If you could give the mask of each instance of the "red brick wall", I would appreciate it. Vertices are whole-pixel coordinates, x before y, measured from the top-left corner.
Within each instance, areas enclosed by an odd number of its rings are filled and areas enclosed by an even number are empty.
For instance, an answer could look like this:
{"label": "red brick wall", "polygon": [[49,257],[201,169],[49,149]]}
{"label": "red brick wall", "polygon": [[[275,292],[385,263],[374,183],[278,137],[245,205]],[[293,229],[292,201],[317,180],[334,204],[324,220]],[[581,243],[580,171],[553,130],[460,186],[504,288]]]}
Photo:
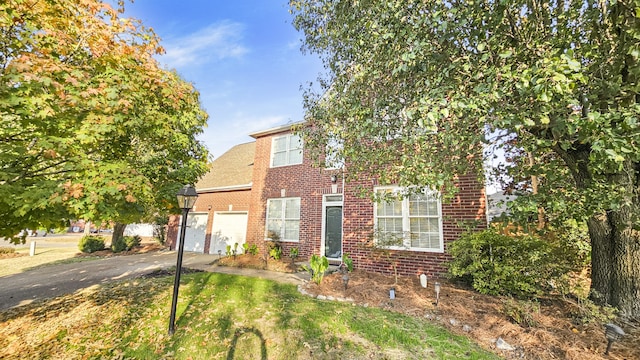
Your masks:
{"label": "red brick wall", "polygon": [[[204,248],[206,253],[208,253],[211,239],[212,227],[214,215],[215,211],[249,211],[249,205],[251,198],[251,190],[245,190],[223,191],[218,192],[200,193],[195,204],[195,211],[201,212],[208,211],[207,227]],[[177,235],[178,223],[180,216],[174,216],[170,219],[167,237],[167,242],[173,250],[177,239]]]}
{"label": "red brick wall", "polygon": [[[467,228],[482,229],[486,227],[484,186],[472,176],[465,176],[458,179],[459,192],[451,202],[442,204],[445,253],[402,251],[389,251],[391,259],[368,246],[373,228],[373,204],[367,199],[356,197],[354,189],[359,185],[371,188],[375,185],[372,180],[348,183],[343,200],[343,251],[352,257],[356,268],[388,274],[394,273],[392,263],[396,261],[399,275],[412,275],[425,273],[430,277],[441,277],[446,271],[445,262],[451,258],[446,252],[449,243],[458,238]],[[248,228],[247,242],[258,245],[264,256],[265,244],[266,201],[270,198],[280,198],[284,189],[284,197],[301,197],[300,242],[283,242],[284,255],[287,256],[292,246],[298,246],[301,258],[307,258],[312,254],[319,254],[322,236],[322,195],[331,193],[331,184],[330,177],[335,171],[312,168],[306,155],[303,164],[283,167],[270,168],[271,139],[284,133],[257,138]],[[339,185],[338,193],[344,192]]]}
{"label": "red brick wall", "polygon": [[266,208],[267,198],[296,197],[301,198],[300,229],[300,242],[282,242],[284,256],[288,256],[291,247],[298,247],[300,258],[304,259],[320,252],[322,223],[322,201],[324,193],[331,193],[331,171],[313,168],[306,155],[302,164],[270,168],[271,140],[274,136],[284,135],[288,132],[263,137],[256,139],[256,149],[253,174],[252,197],[249,215],[247,242],[258,245],[262,254],[266,253],[267,242],[265,244]]}
{"label": "red brick wall", "polygon": [[373,241],[372,234],[374,218],[373,204],[370,200],[357,197],[350,190],[359,185],[371,188],[375,185],[373,180],[350,183],[347,187],[344,203],[343,244],[343,251],[353,259],[356,268],[387,274],[394,274],[393,264],[396,263],[398,275],[418,275],[424,273],[429,277],[442,277],[446,272],[446,261],[450,260],[450,256],[447,252],[448,245],[455,240],[467,229],[479,230],[486,228],[485,203],[484,186],[478,182],[474,176],[465,176],[458,179],[458,185],[459,191],[452,201],[442,203],[442,221],[445,252],[441,253],[434,252],[396,251],[382,251],[371,246]]}

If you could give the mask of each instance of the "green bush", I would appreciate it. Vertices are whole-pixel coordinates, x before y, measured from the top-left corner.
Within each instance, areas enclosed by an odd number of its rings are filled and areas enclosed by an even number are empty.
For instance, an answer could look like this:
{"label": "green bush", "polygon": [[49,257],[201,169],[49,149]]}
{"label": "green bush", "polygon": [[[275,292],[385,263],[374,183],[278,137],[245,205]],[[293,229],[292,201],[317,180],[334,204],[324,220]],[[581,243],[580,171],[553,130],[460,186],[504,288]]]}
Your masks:
{"label": "green bush", "polygon": [[84,253],[92,253],[96,251],[105,250],[105,245],[104,240],[101,236],[93,235],[86,235],[88,236],[83,236],[80,240],[78,244],[79,250]]}
{"label": "green bush", "polygon": [[111,250],[116,253],[124,251],[128,251],[141,244],[141,237],[137,235],[133,236],[127,236],[121,237],[115,240],[111,245]]}
{"label": "green bush", "polygon": [[291,258],[291,262],[294,263],[296,258],[299,256],[299,251],[298,247],[291,247],[289,253],[289,257]]}
{"label": "green bush", "polygon": [[319,285],[323,279],[325,273],[329,266],[328,259],[324,256],[321,257],[313,253],[310,260],[311,273],[312,281]]}
{"label": "green bush", "polygon": [[124,237],[124,241],[126,245],[126,249],[129,250],[134,249],[132,248],[140,246],[142,240],[140,236],[136,235],[134,236],[126,236]]}
{"label": "green bush", "polygon": [[342,261],[344,265],[345,265],[348,271],[348,272],[352,272],[354,270],[353,259],[351,259],[348,253],[344,253],[342,257]]}
{"label": "green bush", "polygon": [[451,244],[449,251],[453,258],[449,265],[449,272],[452,277],[463,281],[469,284],[480,293],[495,295],[510,295],[524,297],[535,296],[550,291],[553,287],[566,289],[567,274],[579,268],[582,264],[578,257],[568,251],[566,245],[558,241],[554,242],[527,235],[523,236],[510,236],[499,234],[492,230],[485,231],[465,234],[459,239]]}
{"label": "green bush", "polygon": [[126,250],[127,248],[124,237],[119,237],[114,239],[113,238],[111,245],[111,249],[114,253],[118,253]]}
{"label": "green bush", "polygon": [[256,244],[252,244],[252,245],[248,247],[248,253],[254,256],[258,254],[259,253],[259,249],[257,245]]}
{"label": "green bush", "polygon": [[273,241],[269,243],[269,256],[275,260],[280,260],[282,256],[282,248],[281,244],[277,241]]}

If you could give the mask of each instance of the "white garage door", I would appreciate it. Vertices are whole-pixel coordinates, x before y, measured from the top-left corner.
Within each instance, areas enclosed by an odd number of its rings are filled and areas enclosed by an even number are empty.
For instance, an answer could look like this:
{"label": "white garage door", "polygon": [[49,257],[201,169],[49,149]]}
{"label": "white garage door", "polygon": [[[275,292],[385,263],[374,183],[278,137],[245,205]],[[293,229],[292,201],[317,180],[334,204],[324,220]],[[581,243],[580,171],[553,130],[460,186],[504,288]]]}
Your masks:
{"label": "white garage door", "polygon": [[246,238],[248,213],[244,212],[215,212],[214,215],[212,227],[212,233],[209,253],[213,254],[217,254],[220,249],[222,254],[226,254],[226,246],[229,245],[233,248],[235,243],[238,243],[238,251],[242,252],[242,246],[245,242]]}
{"label": "white garage door", "polygon": [[[204,253],[204,246],[207,226],[208,214],[204,213],[193,213],[188,215],[187,220],[187,227],[185,233],[185,239],[184,250],[186,251]],[[180,240],[178,235],[178,245]],[[180,226],[178,230],[180,231]]]}

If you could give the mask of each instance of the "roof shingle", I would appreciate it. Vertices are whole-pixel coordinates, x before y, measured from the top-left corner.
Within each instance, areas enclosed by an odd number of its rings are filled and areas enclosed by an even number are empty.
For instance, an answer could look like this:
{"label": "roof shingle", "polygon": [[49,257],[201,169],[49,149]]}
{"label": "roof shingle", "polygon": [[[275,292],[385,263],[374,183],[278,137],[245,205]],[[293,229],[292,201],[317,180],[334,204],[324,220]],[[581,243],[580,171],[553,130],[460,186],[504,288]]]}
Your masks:
{"label": "roof shingle", "polygon": [[210,165],[210,170],[197,182],[195,186],[198,192],[202,192],[221,190],[225,190],[225,188],[232,188],[244,186],[251,187],[252,175],[255,151],[255,142],[248,143],[236,145],[216,159]]}

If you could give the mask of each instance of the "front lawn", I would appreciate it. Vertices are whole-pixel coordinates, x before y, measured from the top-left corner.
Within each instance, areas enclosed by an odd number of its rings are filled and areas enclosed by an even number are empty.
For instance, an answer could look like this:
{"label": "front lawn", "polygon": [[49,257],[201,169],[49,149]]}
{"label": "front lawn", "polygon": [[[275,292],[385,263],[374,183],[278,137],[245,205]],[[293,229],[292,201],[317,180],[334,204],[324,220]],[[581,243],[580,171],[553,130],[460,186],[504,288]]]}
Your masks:
{"label": "front lawn", "polygon": [[173,277],[164,275],[137,279],[111,284],[58,298],[5,311],[0,313],[0,358],[16,359],[31,358],[62,358],[66,359],[91,358],[180,359],[288,359],[496,359],[495,355],[486,352],[466,338],[454,335],[422,319],[378,309],[337,302],[323,301],[300,295],[295,287],[261,279],[213,273],[183,274],[175,333],[172,338],[167,333]]}

